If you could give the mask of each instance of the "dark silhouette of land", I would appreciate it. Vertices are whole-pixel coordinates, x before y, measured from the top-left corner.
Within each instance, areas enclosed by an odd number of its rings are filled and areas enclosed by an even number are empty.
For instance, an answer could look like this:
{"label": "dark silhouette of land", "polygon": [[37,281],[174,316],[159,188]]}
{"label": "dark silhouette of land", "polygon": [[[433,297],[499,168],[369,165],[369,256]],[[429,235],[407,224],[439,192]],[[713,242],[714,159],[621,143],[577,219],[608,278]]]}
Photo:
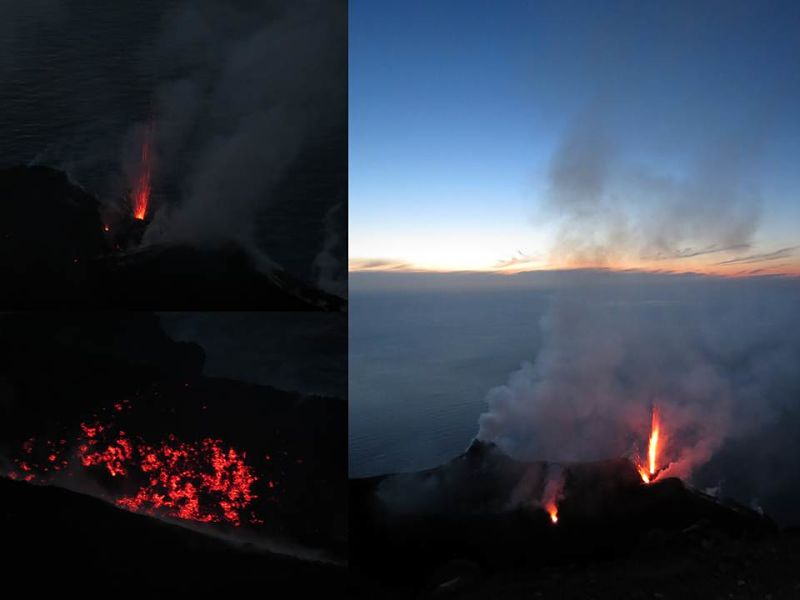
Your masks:
{"label": "dark silhouette of land", "polygon": [[766,516],[730,501],[717,499],[670,477],[645,485],[628,459],[561,465],[557,524],[539,503],[546,484],[557,472],[551,463],[515,461],[490,444],[475,442],[467,452],[437,469],[351,480],[351,565],[359,597],[403,597],[425,595],[466,598],[632,598],[796,598],[800,592],[800,535],[781,530]]}
{"label": "dark silhouette of land", "polygon": [[101,221],[99,200],[69,180],[63,172],[47,166],[0,168],[0,277],[4,281],[3,309],[81,308],[184,310],[291,310],[338,311],[344,309],[345,301],[293,276],[281,268],[261,269],[252,254],[233,241],[202,245],[172,244],[138,247],[145,225],[128,215],[111,227]]}

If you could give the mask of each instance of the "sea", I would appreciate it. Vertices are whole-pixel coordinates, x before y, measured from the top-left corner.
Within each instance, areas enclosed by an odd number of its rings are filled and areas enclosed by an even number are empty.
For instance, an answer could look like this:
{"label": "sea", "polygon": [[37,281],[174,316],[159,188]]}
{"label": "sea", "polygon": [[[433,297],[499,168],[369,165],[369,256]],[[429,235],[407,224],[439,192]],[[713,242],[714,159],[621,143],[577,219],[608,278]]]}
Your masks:
{"label": "sea", "polygon": [[32,0],[3,3],[3,22],[0,29],[0,166],[43,164],[63,169],[84,188],[102,197],[122,192],[122,161],[125,139],[134,124],[147,120],[161,70],[152,52],[160,34],[162,15],[176,3],[166,0],[122,0],[112,3],[83,0]]}
{"label": "sea", "polygon": [[405,292],[357,289],[351,284],[349,307],[350,350],[349,355],[349,378],[350,476],[363,477],[392,472],[412,471],[438,466],[465,450],[478,432],[478,418],[486,408],[486,394],[490,388],[504,383],[511,372],[519,368],[522,361],[534,359],[539,349],[541,336],[539,323],[547,308],[553,292],[545,290],[414,290]]}

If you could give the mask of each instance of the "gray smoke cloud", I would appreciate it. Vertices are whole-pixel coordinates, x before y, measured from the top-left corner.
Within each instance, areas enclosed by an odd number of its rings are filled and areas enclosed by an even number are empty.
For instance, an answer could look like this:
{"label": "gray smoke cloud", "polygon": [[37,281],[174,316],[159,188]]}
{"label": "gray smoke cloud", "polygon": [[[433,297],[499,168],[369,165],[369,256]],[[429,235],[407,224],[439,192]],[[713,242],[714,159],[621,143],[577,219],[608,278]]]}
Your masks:
{"label": "gray smoke cloud", "polygon": [[344,209],[342,204],[336,204],[325,214],[324,223],[324,234],[323,247],[313,262],[314,278],[318,286],[323,290],[341,297],[347,297],[347,281],[346,266],[344,259],[347,253],[345,246],[346,238],[340,231],[341,214]]}
{"label": "gray smoke cloud", "polygon": [[[161,39],[150,60],[159,61],[165,71],[154,98],[156,178],[167,192],[160,196],[155,217],[146,234],[145,243],[172,242],[206,243],[211,240],[234,239],[254,249],[259,214],[275,203],[276,188],[288,170],[308,146],[320,142],[345,123],[346,99],[346,8],[342,3],[307,0],[296,2],[207,1],[181,3],[166,12]],[[125,147],[136,146],[137,135],[130,135]],[[283,228],[285,223],[267,223],[266,228]],[[328,207],[341,199],[331,198]],[[137,152],[128,150],[126,158]]]}
{"label": "gray smoke cloud", "polygon": [[547,216],[558,224],[558,231],[550,259],[556,264],[592,265],[597,266],[690,258],[706,254],[734,255],[747,251],[753,246],[759,225],[762,201],[756,182],[748,176],[748,164],[758,150],[759,136],[741,133],[722,140],[710,141],[702,151],[690,161],[686,173],[679,175],[659,173],[650,166],[626,159],[622,142],[613,137],[600,111],[594,111],[577,120],[565,135],[551,160],[546,198]]}
{"label": "gray smoke cloud", "polygon": [[[741,254],[771,251],[759,231],[776,192],[767,182],[782,137],[797,111],[797,77],[774,67],[796,55],[796,40],[791,33],[797,15],[786,5],[726,2],[648,4],[624,1],[607,11],[594,6],[571,11],[559,3],[541,5],[542,20],[552,19],[554,27],[544,31],[540,52],[530,58],[532,96],[542,121],[563,124],[550,163],[542,196],[546,209],[539,217],[558,224],[551,260],[557,265],[599,265],[665,261],[671,264],[712,251],[721,261]],[[771,21],[788,24],[766,35],[752,23]]]}
{"label": "gray smoke cloud", "polygon": [[[510,375],[507,383],[491,390],[487,395],[488,409],[480,418],[479,440],[493,441],[515,458],[563,461],[586,460],[644,453],[649,429],[650,406],[655,403],[661,410],[663,461],[671,463],[665,474],[689,478],[726,444],[760,435],[788,411],[796,411],[800,393],[800,338],[796,325],[797,286],[762,282],[725,282],[718,286],[708,283],[676,285],[672,290],[649,288],[650,300],[641,291],[591,287],[558,293],[541,322],[542,346],[537,356]],[[731,463],[714,470],[718,479],[736,480],[738,465]]]}

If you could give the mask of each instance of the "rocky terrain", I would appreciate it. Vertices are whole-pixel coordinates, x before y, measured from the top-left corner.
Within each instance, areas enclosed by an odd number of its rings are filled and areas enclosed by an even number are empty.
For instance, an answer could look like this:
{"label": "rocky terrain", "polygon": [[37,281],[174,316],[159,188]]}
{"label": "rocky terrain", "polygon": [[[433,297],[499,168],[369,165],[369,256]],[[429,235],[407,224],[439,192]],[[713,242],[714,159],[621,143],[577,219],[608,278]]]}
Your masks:
{"label": "rocky terrain", "polygon": [[[561,465],[513,460],[491,445],[475,442],[467,452],[436,470],[351,480],[351,564],[359,597],[388,597],[449,596],[469,598],[634,598],[796,598],[800,592],[800,535],[779,529],[768,517],[732,501],[715,498],[670,477],[645,485],[628,459]],[[548,483],[556,477],[561,482],[557,497],[557,522],[553,522],[542,499]]]}
{"label": "rocky terrain", "polygon": [[103,501],[56,487],[40,486],[0,478],[0,523],[4,544],[4,569],[6,585],[30,596],[53,593],[83,598],[146,597],[230,597],[241,594],[277,595],[281,596],[345,592],[347,572],[344,567],[271,554],[251,545],[227,542],[171,523],[125,511]]}
{"label": "rocky terrain", "polygon": [[0,276],[4,282],[3,309],[79,308],[187,310],[344,310],[345,300],[329,294],[277,267],[266,269],[239,244],[231,240],[205,245],[171,244],[139,246],[146,224],[127,216],[111,225],[102,222],[98,200],[73,182],[62,172],[47,166],[0,168],[0,209],[3,215],[0,225]]}

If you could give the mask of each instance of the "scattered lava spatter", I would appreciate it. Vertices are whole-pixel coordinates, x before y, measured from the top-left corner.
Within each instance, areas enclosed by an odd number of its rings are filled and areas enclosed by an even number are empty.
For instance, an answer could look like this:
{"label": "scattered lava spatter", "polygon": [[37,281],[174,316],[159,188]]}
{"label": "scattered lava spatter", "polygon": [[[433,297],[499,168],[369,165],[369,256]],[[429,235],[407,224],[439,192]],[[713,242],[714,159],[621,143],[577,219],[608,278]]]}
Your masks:
{"label": "scattered lava spatter", "polygon": [[18,458],[14,461],[19,471],[12,471],[8,473],[9,478],[32,482],[44,476],[56,473],[65,469],[69,466],[70,462],[65,456],[67,451],[68,442],[65,438],[57,441],[46,440],[41,443],[35,437],[31,437],[22,444],[23,457]]}
{"label": "scattered lava spatter", "polygon": [[116,501],[119,505],[135,511],[148,511],[159,510],[172,517],[203,522],[219,522],[224,520],[235,526],[241,525],[240,515],[256,497],[251,488],[257,479],[252,468],[244,462],[245,455],[232,448],[225,449],[220,440],[207,438],[198,443],[183,443],[170,435],[168,440],[156,448],[141,444],[137,450],[139,455],[138,468],[148,476],[148,482],[133,495],[121,498]]}
{"label": "scattered lava spatter", "polygon": [[641,478],[644,483],[649,483],[654,480],[658,475],[660,468],[658,464],[660,429],[660,415],[657,406],[653,405],[651,412],[651,421],[650,434],[648,443],[647,464],[640,462],[637,463],[637,469]]}
{"label": "scattered lava spatter", "polygon": [[154,125],[152,120],[145,130],[144,137],[142,144],[139,170],[134,189],[132,193],[132,206],[134,218],[138,220],[144,220],[147,214],[149,206],[151,191],[152,163],[153,158],[152,153],[152,145],[154,129]]}
{"label": "scattered lava spatter", "polygon": [[[9,478],[46,484],[57,471],[69,471],[73,465],[121,482],[107,487],[114,490],[112,502],[129,510],[207,523],[225,523],[238,527],[244,522],[255,525],[264,523],[251,509],[252,502],[258,497],[253,488],[259,479],[253,467],[246,463],[246,453],[225,445],[222,440],[208,437],[196,442],[185,442],[172,435],[154,445],[121,430],[111,421],[80,422],[80,430],[73,445],[64,438],[55,441],[30,439],[22,444],[22,456],[15,460],[16,469],[8,473]],[[130,410],[130,403],[126,400],[114,405],[114,411]],[[270,479],[267,485],[271,491],[276,484]]]}
{"label": "scattered lava spatter", "polygon": [[104,427],[100,423],[93,426],[80,423],[85,437],[78,449],[78,455],[83,467],[104,466],[112,477],[128,475],[128,464],[133,456],[133,449],[132,442],[126,438],[124,431],[120,431],[116,440],[109,443],[99,444],[98,435],[104,431]]}

